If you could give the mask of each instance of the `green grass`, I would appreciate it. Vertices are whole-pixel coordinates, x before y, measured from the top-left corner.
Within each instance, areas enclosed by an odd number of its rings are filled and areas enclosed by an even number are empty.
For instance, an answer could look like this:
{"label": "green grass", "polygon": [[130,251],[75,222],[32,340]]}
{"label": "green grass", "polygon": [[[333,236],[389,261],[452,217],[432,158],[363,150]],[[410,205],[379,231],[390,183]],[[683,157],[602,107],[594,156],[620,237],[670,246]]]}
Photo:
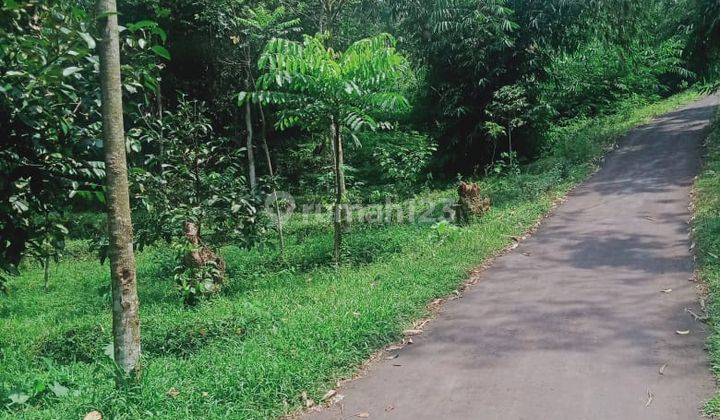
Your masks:
{"label": "green grass", "polygon": [[[226,247],[222,252],[227,261],[230,283],[222,295],[193,309],[185,309],[172,286],[172,254],[160,246],[137,255],[144,354],[144,373],[138,386],[130,392],[115,391],[112,368],[103,351],[110,342],[108,269],[85,257],[64,261],[52,268],[51,291],[44,293],[41,270],[29,266],[10,284],[12,296],[0,300],[0,418],[77,418],[92,410],[100,410],[108,418],[138,418],[153,415],[170,418],[197,417],[265,418],[278,416],[300,408],[302,391],[317,401],[340,378],[348,378],[374,351],[400,338],[403,329],[427,314],[426,303],[456,291],[471,270],[508,245],[514,236],[525,232],[550,210],[555,200],[591,173],[601,154],[628,130],[699,96],[691,91],[654,104],[628,103],[616,115],[575,122],[547,133],[550,146],[546,156],[516,175],[482,180],[480,185],[494,200],[493,210],[473,224],[438,236],[428,224],[355,225],[346,238],[346,263],[336,271],[329,264],[332,247],[329,227],[322,223],[291,220],[287,256],[283,263],[274,252]],[[431,201],[454,197],[454,188],[424,193],[416,198]],[[24,404],[10,404],[9,396],[19,391],[30,397]],[[57,383],[69,389],[68,395],[58,396],[49,388]],[[167,395],[172,387],[180,392],[175,398]]]}
{"label": "green grass", "polygon": [[[706,142],[706,158],[705,165],[696,182],[696,196],[693,227],[694,236],[696,243],[698,268],[700,277],[708,287],[708,299],[707,306],[711,333],[708,344],[712,369],[716,376],[720,376],[720,113],[715,119],[712,131]],[[717,396],[707,403],[705,410],[708,415],[720,416],[720,393]]]}

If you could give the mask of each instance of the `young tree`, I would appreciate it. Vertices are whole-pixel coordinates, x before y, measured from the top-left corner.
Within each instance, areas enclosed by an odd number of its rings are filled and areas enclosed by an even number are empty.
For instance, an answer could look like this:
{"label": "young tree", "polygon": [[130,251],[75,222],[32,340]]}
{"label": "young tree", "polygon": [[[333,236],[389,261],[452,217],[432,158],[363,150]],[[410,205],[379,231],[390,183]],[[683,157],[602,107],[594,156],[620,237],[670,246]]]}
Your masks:
{"label": "young tree", "polygon": [[126,374],[137,374],[139,370],[139,361],[141,352],[140,335],[139,303],[137,294],[136,269],[133,248],[133,234],[130,207],[123,118],[122,93],[117,9],[115,0],[98,0],[97,7],[100,33],[102,38],[100,52],[100,70],[107,196],[109,247],[109,256],[111,268],[114,357],[119,368]]}
{"label": "young tree", "polygon": [[334,226],[334,260],[337,265],[340,259],[344,209],[347,203],[344,167],[343,135],[348,134],[357,141],[356,133],[364,129],[392,128],[387,120],[409,108],[409,103],[402,93],[403,87],[409,73],[405,58],[396,51],[394,38],[386,33],[353,43],[343,54],[325,46],[326,35],[305,36],[302,43],[281,39],[274,39],[268,43],[259,61],[259,67],[264,71],[257,83],[257,91],[251,94],[243,91],[239,96],[240,104],[250,99],[265,104],[273,103],[281,106],[276,126],[281,129],[300,125],[307,129],[328,132],[333,146],[335,185]]}
{"label": "young tree", "polygon": [[[283,6],[270,11],[261,5],[257,7],[245,9],[243,17],[233,20],[244,40],[243,50],[247,81],[253,80],[256,76],[257,62],[264,46],[270,39],[285,37],[299,31],[299,19],[286,19],[287,12]],[[275,203],[277,229],[281,255],[284,255],[285,242],[276,185],[275,172],[267,141],[267,131],[265,113],[261,102],[258,106],[261,126],[260,136],[270,179],[273,186],[272,193]],[[251,104],[249,100],[245,105],[245,117],[247,136],[247,145],[249,177],[253,192],[257,186],[253,146],[253,134]],[[252,89],[249,82],[245,89]]]}
{"label": "young tree", "polygon": [[[501,88],[494,93],[492,102],[486,107],[485,113],[489,117],[497,124],[502,125],[508,141],[508,151],[512,160],[513,153],[513,132],[516,128],[520,128],[527,123],[528,115],[530,108],[525,89],[520,85],[509,85]],[[486,128],[491,126],[486,123]]]}
{"label": "young tree", "polygon": [[217,251],[217,247],[230,243],[252,247],[264,234],[264,219],[257,215],[255,196],[248,192],[241,151],[229,138],[215,134],[208,110],[204,103],[189,100],[184,96],[179,96],[177,107],[165,110],[162,120],[148,114],[142,129],[141,145],[149,147],[163,140],[164,147],[156,154],[148,154],[145,167],[133,167],[131,173],[136,245],[140,248],[162,241],[177,251],[176,283],[187,305],[192,305],[219,292],[225,282],[225,263]]}

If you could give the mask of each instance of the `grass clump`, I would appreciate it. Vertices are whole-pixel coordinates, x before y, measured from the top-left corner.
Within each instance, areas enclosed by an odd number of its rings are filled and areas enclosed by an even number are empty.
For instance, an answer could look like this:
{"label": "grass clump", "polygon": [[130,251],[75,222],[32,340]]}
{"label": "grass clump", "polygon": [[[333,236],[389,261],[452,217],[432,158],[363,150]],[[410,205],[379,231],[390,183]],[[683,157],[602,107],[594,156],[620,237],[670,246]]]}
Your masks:
{"label": "grass clump", "polygon": [[[301,407],[303,392],[316,401],[341,378],[347,377],[377,349],[400,338],[403,330],[415,320],[427,314],[426,303],[454,292],[466,278],[468,271],[487,260],[542,218],[559,198],[591,172],[602,155],[626,130],[698,97],[692,91],[651,105],[635,105],[616,115],[575,122],[547,133],[550,146],[542,159],[517,173],[479,180],[481,190],[492,198],[493,208],[479,220],[457,229],[443,229],[433,223],[402,220],[353,226],[345,243],[346,263],[336,270],[331,267],[332,239],[326,221],[289,220],[285,259],[268,250],[227,247],[221,250],[231,282],[221,295],[192,309],[185,308],[176,293],[168,267],[173,256],[161,247],[147,249],[137,256],[144,355],[142,381],[130,392],[116,392],[108,359],[103,356],[109,342],[110,317],[107,267],[85,258],[63,261],[54,267],[52,288],[44,293],[41,268],[28,267],[10,285],[12,295],[0,301],[0,418],[77,418],[97,409],[107,418],[136,418],[145,417],[266,418],[282,415]],[[416,196],[417,202],[432,203],[456,197],[455,185]],[[69,392],[46,392],[57,383]]]}

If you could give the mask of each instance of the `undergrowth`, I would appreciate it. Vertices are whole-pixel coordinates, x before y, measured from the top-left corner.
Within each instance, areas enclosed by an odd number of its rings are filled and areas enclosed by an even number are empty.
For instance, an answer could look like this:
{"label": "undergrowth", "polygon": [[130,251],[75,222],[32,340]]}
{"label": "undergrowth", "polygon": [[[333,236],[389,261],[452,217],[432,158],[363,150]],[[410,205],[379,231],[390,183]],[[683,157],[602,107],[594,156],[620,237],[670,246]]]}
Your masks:
{"label": "undergrowth", "polygon": [[[711,367],[716,376],[720,376],[720,114],[717,114],[711,132],[706,142],[706,157],[704,167],[696,182],[695,189],[696,194],[693,223],[693,231],[696,248],[699,275],[708,287],[708,298],[707,307],[711,332],[708,341],[708,347],[710,354]],[[720,394],[706,404],[705,410],[708,415],[716,416],[720,415]]]}

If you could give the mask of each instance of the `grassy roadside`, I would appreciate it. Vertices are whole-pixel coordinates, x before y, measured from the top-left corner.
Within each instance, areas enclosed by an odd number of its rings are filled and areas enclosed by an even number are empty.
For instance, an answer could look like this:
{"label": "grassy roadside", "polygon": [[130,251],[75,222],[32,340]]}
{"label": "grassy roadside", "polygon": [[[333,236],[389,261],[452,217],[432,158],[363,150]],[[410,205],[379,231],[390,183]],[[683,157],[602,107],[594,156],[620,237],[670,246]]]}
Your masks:
{"label": "grassy roadside", "polygon": [[[699,275],[708,288],[708,297],[707,307],[711,332],[708,344],[710,355],[711,367],[716,376],[720,376],[720,112],[715,119],[711,133],[706,142],[706,154],[704,167],[696,182],[695,189],[695,201],[693,227]],[[720,393],[705,406],[706,414],[713,416],[720,416]]]}
{"label": "grassy roadside", "polygon": [[[550,210],[554,201],[591,173],[600,156],[627,130],[699,97],[691,91],[654,104],[625,103],[616,115],[580,121],[549,131],[547,155],[517,174],[481,180],[481,187],[494,199],[494,208],[480,220],[464,228],[441,231],[424,222],[356,225],[347,237],[346,262],[337,272],[327,264],[332,247],[329,228],[315,223],[306,230],[298,220],[291,223],[286,261],[281,263],[273,252],[224,248],[231,284],[223,295],[192,310],[184,309],[172,288],[170,254],[159,247],[140,254],[138,260],[143,325],[144,375],[138,388],[126,394],[114,391],[110,364],[102,352],[110,341],[107,280],[107,268],[84,258],[63,262],[53,268],[50,293],[42,291],[42,272],[31,267],[11,283],[12,297],[0,301],[0,416],[28,418],[77,418],[92,410],[99,410],[108,418],[168,417],[263,418],[278,416],[301,407],[303,392],[316,401],[339,379],[347,377],[377,349],[400,338],[402,330],[427,314],[426,303],[452,293],[465,279],[468,271],[510,244],[512,236],[522,234]],[[436,203],[455,195],[454,188],[424,193],[417,199]],[[27,401],[11,403],[10,396],[27,396]]]}

